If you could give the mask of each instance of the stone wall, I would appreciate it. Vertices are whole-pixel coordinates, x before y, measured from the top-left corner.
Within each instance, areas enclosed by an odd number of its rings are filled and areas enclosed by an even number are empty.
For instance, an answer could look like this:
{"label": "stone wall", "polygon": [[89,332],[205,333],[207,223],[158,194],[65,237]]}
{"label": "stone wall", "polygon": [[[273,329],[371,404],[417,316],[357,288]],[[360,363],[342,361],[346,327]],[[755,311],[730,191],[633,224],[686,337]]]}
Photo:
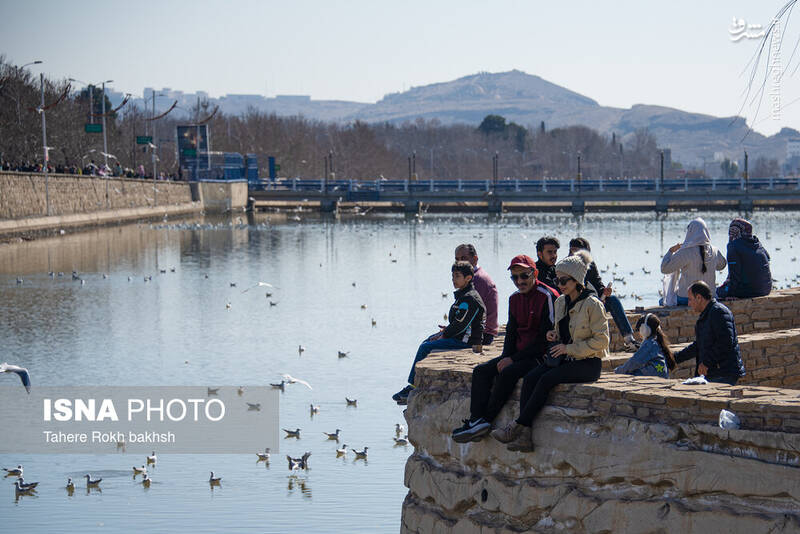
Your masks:
{"label": "stone wall", "polygon": [[[401,532],[439,533],[590,532],[594,533],[679,532],[800,532],[800,395],[800,391],[766,387],[717,385],[685,386],[674,380],[634,377],[604,373],[597,383],[558,386],[534,424],[535,453],[513,453],[491,438],[460,445],[450,440],[450,433],[468,414],[471,368],[486,358],[463,351],[431,355],[417,366],[417,384],[406,411],[410,439],[415,449],[406,466],[405,483],[409,489],[403,505]],[[742,420],[741,430],[722,430],[716,423],[722,408],[735,412]],[[504,424],[517,415],[519,387],[495,423]]]}
{"label": "stone wall", "polygon": [[[176,182],[162,181],[156,182],[155,191],[152,180],[112,178],[106,179],[98,177],[50,174],[49,181],[50,214],[54,216],[94,212],[98,211],[185,204],[192,203],[190,187],[187,182]],[[0,220],[46,216],[45,178],[43,174],[32,173],[0,172]]]}
{"label": "stone wall", "polygon": [[[734,313],[738,333],[742,334],[800,327],[800,287],[774,291],[768,296],[749,299],[739,299],[722,302]],[[694,338],[694,326],[697,317],[688,307],[658,307],[645,309],[639,312],[627,312],[630,323],[634,327],[640,315],[649,312],[658,315],[664,330],[672,343],[682,343]],[[612,351],[623,351],[622,339],[612,320],[610,326]]]}

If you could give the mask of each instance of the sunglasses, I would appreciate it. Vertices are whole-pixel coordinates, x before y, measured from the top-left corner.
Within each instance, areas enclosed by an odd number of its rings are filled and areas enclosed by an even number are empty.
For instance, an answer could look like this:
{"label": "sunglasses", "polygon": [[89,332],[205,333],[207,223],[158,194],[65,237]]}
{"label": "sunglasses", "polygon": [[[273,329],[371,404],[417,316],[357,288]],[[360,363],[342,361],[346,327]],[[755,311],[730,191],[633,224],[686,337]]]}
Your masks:
{"label": "sunglasses", "polygon": [[569,281],[573,281],[575,280],[571,277],[560,277],[556,279],[558,280],[557,281],[560,286],[566,286],[566,285]]}
{"label": "sunglasses", "polygon": [[533,271],[530,271],[526,273],[515,274],[511,274],[511,279],[516,282],[518,279],[521,280],[527,280],[533,276]]}

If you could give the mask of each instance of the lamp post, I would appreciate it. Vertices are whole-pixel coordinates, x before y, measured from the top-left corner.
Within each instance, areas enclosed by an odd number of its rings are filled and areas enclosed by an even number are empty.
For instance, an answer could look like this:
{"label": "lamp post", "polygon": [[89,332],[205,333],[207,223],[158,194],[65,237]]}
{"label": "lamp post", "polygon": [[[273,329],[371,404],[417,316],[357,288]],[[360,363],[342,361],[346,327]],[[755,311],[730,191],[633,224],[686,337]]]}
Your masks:
{"label": "lamp post", "polygon": [[41,106],[40,111],[42,119],[43,152],[43,169],[45,180],[46,206],[46,215],[50,216],[49,188],[48,161],[48,150],[46,138],[46,129],[45,104],[45,97],[43,73],[40,73],[41,95]]}
{"label": "lamp post", "polygon": [[114,82],[111,80],[107,80],[102,82],[102,100],[101,98],[102,109],[103,138],[104,148],[103,150],[104,154],[104,164],[106,168],[108,168],[107,143],[106,121],[105,92],[105,84]]}

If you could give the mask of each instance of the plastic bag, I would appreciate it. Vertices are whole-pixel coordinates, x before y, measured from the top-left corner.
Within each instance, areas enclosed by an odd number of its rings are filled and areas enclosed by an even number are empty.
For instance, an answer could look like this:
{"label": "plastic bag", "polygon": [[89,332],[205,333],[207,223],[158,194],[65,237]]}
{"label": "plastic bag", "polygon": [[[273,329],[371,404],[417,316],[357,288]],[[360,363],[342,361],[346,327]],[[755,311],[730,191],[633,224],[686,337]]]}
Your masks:
{"label": "plastic bag", "polygon": [[724,409],[721,409],[719,417],[719,426],[724,429],[736,429],[740,428],[741,421],[734,413]]}

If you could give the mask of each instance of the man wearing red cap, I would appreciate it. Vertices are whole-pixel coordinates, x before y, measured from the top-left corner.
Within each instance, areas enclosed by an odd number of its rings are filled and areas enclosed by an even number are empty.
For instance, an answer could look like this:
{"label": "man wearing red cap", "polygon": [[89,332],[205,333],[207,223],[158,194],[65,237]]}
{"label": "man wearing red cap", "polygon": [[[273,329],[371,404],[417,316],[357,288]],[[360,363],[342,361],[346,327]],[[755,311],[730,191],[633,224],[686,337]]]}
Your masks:
{"label": "man wearing red cap", "polygon": [[542,362],[541,358],[547,347],[546,334],[554,326],[554,302],[558,296],[557,292],[538,280],[536,262],[527,255],[518,255],[512,259],[509,268],[512,280],[519,290],[509,297],[509,315],[503,349],[500,356],[474,367],[471,392],[470,416],[461,427],[454,430],[452,434],[453,440],[460,443],[480,440],[490,432],[494,420],[513,391],[517,381]]}

